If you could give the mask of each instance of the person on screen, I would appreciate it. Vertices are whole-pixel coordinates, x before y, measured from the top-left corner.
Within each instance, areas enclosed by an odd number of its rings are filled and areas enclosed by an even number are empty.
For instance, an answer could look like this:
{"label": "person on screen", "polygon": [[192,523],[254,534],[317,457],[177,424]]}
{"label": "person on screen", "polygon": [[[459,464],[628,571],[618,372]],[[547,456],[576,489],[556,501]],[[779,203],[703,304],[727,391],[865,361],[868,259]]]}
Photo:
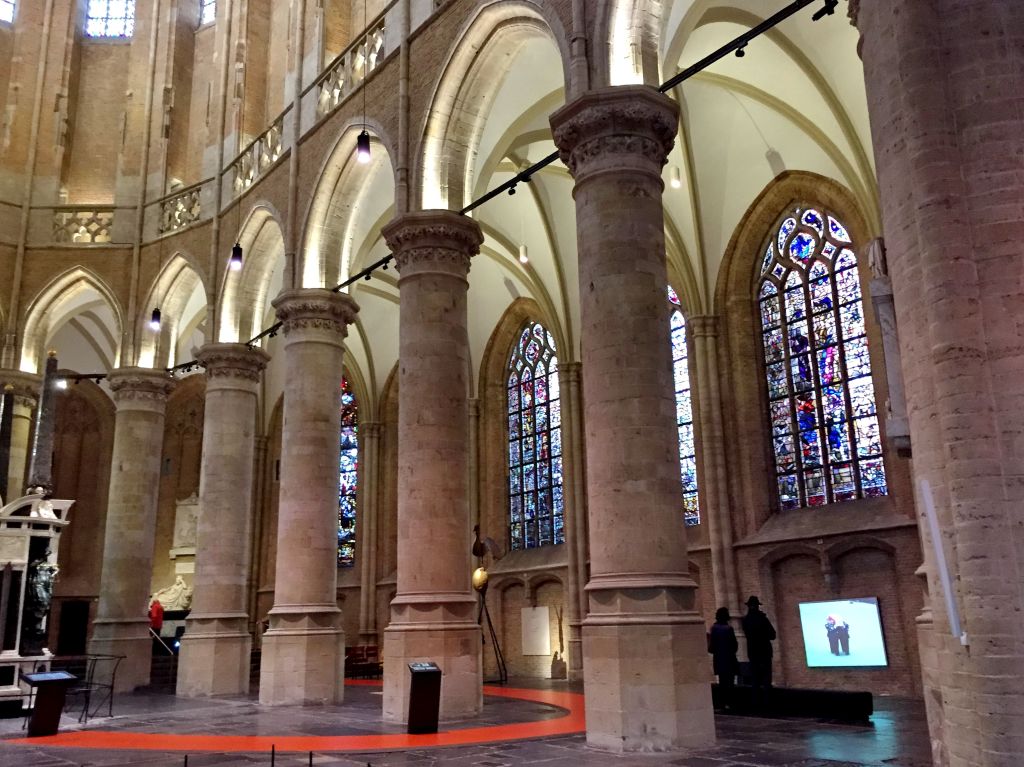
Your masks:
{"label": "person on screen", "polygon": [[708,651],[713,657],[713,669],[718,678],[720,697],[723,708],[729,708],[732,698],[732,692],[738,667],[737,653],[738,649],[738,642],[734,630],[729,622],[731,617],[727,607],[721,607],[716,611],[715,622],[712,626],[708,638]]}
{"label": "person on screen", "polygon": [[837,615],[829,615],[825,625],[830,648],[833,655],[849,655],[849,624],[841,617]]}
{"label": "person on screen", "polygon": [[772,687],[772,664],[773,650],[772,643],[776,638],[776,631],[765,613],[760,610],[760,602],[757,596],[750,596],[746,603],[748,610],[742,621],[742,628],[747,640],[747,647],[753,687],[766,689]]}

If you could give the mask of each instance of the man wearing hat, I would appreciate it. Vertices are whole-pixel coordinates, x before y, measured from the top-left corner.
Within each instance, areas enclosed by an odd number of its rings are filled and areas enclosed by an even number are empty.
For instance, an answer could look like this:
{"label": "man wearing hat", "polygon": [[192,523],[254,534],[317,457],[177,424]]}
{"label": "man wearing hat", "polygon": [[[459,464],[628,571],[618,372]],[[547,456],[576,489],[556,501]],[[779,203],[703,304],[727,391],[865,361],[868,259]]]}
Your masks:
{"label": "man wearing hat", "polygon": [[767,616],[759,609],[761,603],[757,596],[750,596],[746,602],[748,610],[742,621],[742,626],[747,642],[748,655],[753,685],[757,688],[769,688],[772,684],[772,662],[773,652],[772,641],[776,639],[776,631]]}

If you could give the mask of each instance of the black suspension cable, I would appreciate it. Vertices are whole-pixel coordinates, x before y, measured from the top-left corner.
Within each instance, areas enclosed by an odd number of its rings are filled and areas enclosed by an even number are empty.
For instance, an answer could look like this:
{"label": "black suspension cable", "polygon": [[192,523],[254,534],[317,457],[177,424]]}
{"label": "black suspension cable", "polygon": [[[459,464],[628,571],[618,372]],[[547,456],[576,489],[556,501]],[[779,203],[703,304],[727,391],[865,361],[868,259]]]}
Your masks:
{"label": "black suspension cable", "polygon": [[[743,56],[747,44],[818,0],[795,0],[788,5],[746,32],[740,35],[692,65],[682,70],[659,86],[658,92],[666,93],[731,53]],[[461,209],[458,213],[465,215],[504,193],[515,194],[518,183],[529,183],[533,175],[558,160],[560,155],[559,151],[555,151],[491,190]],[[330,290],[337,293],[361,279],[369,280],[376,269],[386,268],[393,258],[391,253]],[[245,343],[250,349],[266,337],[274,337],[282,326],[282,322],[276,322]],[[833,15],[839,0],[823,0],[824,5],[812,17],[812,21],[817,21],[827,15]],[[180,370],[193,369],[201,364],[196,361],[192,361],[166,369],[171,375]]]}

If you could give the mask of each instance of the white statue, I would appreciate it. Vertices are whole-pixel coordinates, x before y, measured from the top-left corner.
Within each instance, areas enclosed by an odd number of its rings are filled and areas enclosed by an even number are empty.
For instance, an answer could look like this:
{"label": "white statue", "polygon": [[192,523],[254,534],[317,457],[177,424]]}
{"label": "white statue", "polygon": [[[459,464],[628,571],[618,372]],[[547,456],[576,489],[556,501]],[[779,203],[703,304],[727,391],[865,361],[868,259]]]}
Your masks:
{"label": "white statue", "polygon": [[174,583],[170,586],[154,593],[150,599],[150,604],[154,601],[159,602],[165,611],[178,611],[190,609],[193,593],[193,588],[188,586],[181,575],[178,575]]}

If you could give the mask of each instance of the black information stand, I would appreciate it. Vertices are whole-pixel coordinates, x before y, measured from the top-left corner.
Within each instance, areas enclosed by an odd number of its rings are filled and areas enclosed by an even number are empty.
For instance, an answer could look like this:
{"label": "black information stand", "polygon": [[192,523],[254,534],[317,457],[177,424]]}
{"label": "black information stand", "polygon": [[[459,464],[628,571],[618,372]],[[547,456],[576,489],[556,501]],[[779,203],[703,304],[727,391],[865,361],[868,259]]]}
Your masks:
{"label": "black information stand", "polygon": [[412,734],[428,734],[437,733],[438,729],[440,694],[442,674],[441,669],[432,662],[409,663],[411,675],[407,733]]}
{"label": "black information stand", "polygon": [[52,735],[57,733],[68,687],[77,680],[77,677],[65,671],[49,671],[51,672],[24,673],[20,675],[22,681],[34,688],[34,704],[28,726],[28,737],[40,737]]}

